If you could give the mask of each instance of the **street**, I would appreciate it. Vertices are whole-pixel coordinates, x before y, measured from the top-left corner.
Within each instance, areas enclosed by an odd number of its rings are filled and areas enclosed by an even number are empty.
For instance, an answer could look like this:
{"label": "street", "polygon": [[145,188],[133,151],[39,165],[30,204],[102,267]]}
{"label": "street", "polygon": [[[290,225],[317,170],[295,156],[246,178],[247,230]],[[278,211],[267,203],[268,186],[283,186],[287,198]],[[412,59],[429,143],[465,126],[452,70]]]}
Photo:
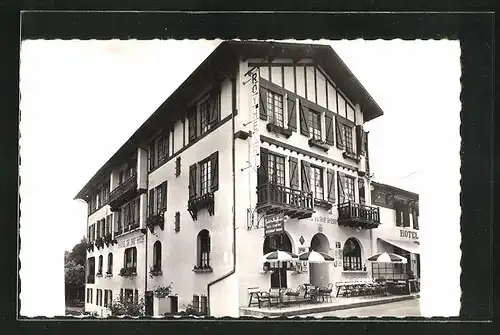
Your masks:
{"label": "street", "polygon": [[326,316],[343,317],[352,317],[389,316],[401,317],[410,316],[420,316],[420,307],[419,303],[420,299],[411,299],[413,300],[408,300],[390,303],[364,307],[341,310],[313,314],[303,315],[305,316],[322,317]]}

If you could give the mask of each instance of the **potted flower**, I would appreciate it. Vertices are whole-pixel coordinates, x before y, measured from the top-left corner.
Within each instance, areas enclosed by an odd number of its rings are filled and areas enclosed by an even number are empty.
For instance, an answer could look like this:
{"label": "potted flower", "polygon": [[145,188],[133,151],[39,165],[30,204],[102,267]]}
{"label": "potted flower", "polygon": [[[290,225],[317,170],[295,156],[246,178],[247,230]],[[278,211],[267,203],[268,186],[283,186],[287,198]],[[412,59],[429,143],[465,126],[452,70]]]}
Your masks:
{"label": "potted flower", "polygon": [[160,285],[155,287],[153,291],[154,295],[153,300],[153,315],[158,316],[164,315],[171,312],[171,308],[170,299],[165,298],[169,297],[172,291],[172,282],[167,285]]}
{"label": "potted flower", "polygon": [[121,268],[120,271],[119,275],[125,277],[130,277],[138,274],[136,272],[136,267],[123,267],[125,268]]}
{"label": "potted flower", "polygon": [[150,278],[154,278],[153,277],[162,275],[162,271],[161,270],[157,265],[153,265],[150,269],[149,275],[150,273]]}

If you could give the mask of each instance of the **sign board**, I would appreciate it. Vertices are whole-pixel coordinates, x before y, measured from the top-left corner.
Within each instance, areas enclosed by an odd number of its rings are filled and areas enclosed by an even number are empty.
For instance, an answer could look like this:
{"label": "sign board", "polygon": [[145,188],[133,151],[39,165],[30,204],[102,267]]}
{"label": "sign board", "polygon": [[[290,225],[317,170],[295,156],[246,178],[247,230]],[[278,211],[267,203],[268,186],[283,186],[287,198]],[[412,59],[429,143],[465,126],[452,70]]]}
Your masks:
{"label": "sign board", "polygon": [[251,80],[251,102],[252,120],[251,127],[252,125],[251,150],[251,162],[254,168],[257,169],[260,167],[260,143],[259,120],[259,114],[260,110],[259,101],[259,69],[255,68],[250,72]]}
{"label": "sign board", "polygon": [[333,224],[337,224],[337,220],[334,219],[330,217],[320,216],[314,216],[316,217],[312,217],[310,220],[315,223],[320,223]]}
{"label": "sign board", "polygon": [[126,239],[118,241],[118,248],[131,247],[144,242],[144,236],[136,236],[138,237],[133,237]]}
{"label": "sign board", "polygon": [[272,235],[279,234],[284,231],[284,216],[282,212],[278,214],[266,215],[264,218],[264,234],[266,237]]}
{"label": "sign board", "polygon": [[407,239],[416,241],[419,239],[418,234],[418,232],[416,231],[404,229],[400,229],[400,232],[399,237],[403,239]]}

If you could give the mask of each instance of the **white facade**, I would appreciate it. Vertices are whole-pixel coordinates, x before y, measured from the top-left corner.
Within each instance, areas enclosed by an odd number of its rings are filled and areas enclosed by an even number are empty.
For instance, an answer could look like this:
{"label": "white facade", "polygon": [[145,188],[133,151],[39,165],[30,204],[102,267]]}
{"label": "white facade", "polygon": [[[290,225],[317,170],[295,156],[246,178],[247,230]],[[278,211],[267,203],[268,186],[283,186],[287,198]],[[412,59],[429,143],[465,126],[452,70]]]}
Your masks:
{"label": "white facade", "polygon": [[[263,213],[256,212],[258,174],[252,163],[252,138],[233,138],[235,133],[252,131],[252,121],[257,121],[258,130],[250,136],[260,135],[260,148],[285,157],[284,174],[284,186],[290,186],[290,158],[296,159],[299,165],[305,162],[322,169],[324,198],[331,185],[327,185],[327,169],[333,171],[334,199],[331,210],[316,206],[311,217],[302,219],[290,218],[284,224],[285,233],[290,241],[294,253],[307,252],[315,236],[321,242],[318,248],[336,257],[332,265],[309,266],[301,273],[297,271],[286,272],[286,285],[291,288],[310,282],[326,284],[354,277],[367,277],[371,275],[366,258],[378,251],[374,229],[352,228],[338,223],[339,173],[354,178],[354,203],[360,203],[360,184],[364,185],[364,205],[371,205],[370,180],[365,173],[365,158],[358,150],[355,127],[364,123],[363,107],[349,101],[336,84],[314,60],[307,58],[295,63],[290,59],[276,59],[271,62],[251,58],[240,60],[232,80],[227,77],[217,85],[207,84],[205,89],[192,93],[192,103],[214,89],[220,89],[220,113],[217,124],[207,133],[190,140],[190,121],[188,113],[172,125],[158,126],[158,132],[167,127],[169,158],[153,171],[148,171],[148,144],[156,137],[144,138],[142,144],[135,149],[137,180],[137,197],[139,201],[139,225],[132,230],[116,236],[117,212],[113,213],[111,232],[116,242],[89,251],[87,258],[94,257],[97,269],[99,256],[103,255],[103,274],[107,269],[108,254],[113,253],[112,276],[96,277],[95,284],[87,284],[87,295],[92,288],[92,303],[87,296],[85,309],[105,315],[110,311],[96,302],[96,290],[111,290],[114,299],[118,297],[122,289],[137,290],[140,297],[158,285],[172,284],[172,294],[177,296],[179,311],[192,302],[195,295],[208,298],[210,315],[239,317],[239,308],[248,305],[248,287],[270,288],[270,274],[263,272],[263,248],[264,244]],[[295,129],[288,138],[267,129],[268,120],[253,120],[249,71],[255,66],[260,74],[260,86],[282,94],[283,101],[295,100]],[[214,202],[213,216],[205,207],[199,211],[195,221],[188,210],[190,195],[190,167],[217,152],[218,188],[213,192]],[[318,112],[321,118],[321,141],[325,142],[328,132],[324,116],[333,111],[333,143],[327,152],[308,143],[312,135],[306,136],[302,133],[299,106],[303,103]],[[155,225],[152,233],[147,225],[149,193],[167,181],[166,207],[163,216],[164,228]],[[346,157],[337,145],[337,118],[352,127],[352,151],[360,157],[357,161]],[[358,270],[344,271],[342,249],[350,237],[361,247],[361,264]],[[198,235],[203,229],[210,233],[210,271],[193,271],[200,258]],[[124,249],[134,246],[137,250],[136,276],[122,278],[119,274],[124,265]],[[161,275],[150,278],[149,272],[154,263],[153,246],[157,241],[161,241]],[[91,225],[112,213],[110,206],[106,205],[88,216],[88,224]],[[117,163],[109,178],[111,193],[119,185],[119,168]],[[290,129],[289,103],[283,103],[283,129]],[[304,178],[299,171],[296,182],[301,186]],[[382,223],[388,214],[382,208],[380,214]],[[197,124],[198,133],[203,125]]]}

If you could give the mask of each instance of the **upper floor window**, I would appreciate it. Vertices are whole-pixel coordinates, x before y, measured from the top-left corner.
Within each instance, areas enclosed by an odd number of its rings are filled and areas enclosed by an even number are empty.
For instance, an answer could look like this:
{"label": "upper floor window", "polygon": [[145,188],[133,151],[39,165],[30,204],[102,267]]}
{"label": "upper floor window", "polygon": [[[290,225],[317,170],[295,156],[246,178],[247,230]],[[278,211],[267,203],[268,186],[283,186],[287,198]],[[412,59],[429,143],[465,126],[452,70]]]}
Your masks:
{"label": "upper floor window", "polygon": [[203,160],[198,163],[191,165],[189,171],[189,199],[194,198],[205,194],[211,192],[215,192],[218,188],[218,176],[219,172],[218,165],[218,152],[215,152],[207,158]]}
{"label": "upper floor window", "polygon": [[268,160],[268,181],[275,184],[280,185],[285,185],[285,157],[274,154],[269,153],[267,156]]}
{"label": "upper floor window", "polygon": [[268,121],[280,127],[284,127],[284,120],[283,101],[283,97],[282,95],[266,89],[266,107],[267,111]]}
{"label": "upper floor window", "polygon": [[208,131],[212,128],[219,122],[220,114],[220,96],[219,92],[213,92],[208,96],[203,99],[199,104],[200,120],[200,134],[203,134]]}
{"label": "upper floor window", "polygon": [[162,256],[162,246],[160,241],[156,241],[153,246],[153,266],[155,270],[161,270]]}
{"label": "upper floor window", "polygon": [[93,242],[95,239],[95,224],[91,224],[90,226],[89,224],[88,231],[88,238],[89,242]]}
{"label": "upper floor window", "polygon": [[315,199],[324,199],[324,190],[323,173],[323,169],[319,167],[312,165],[311,164],[310,173],[310,180],[311,190]]}
{"label": "upper floor window", "polygon": [[354,184],[355,182],[355,178],[344,174],[339,172],[338,175],[338,181],[339,203],[341,204],[349,201],[354,202],[355,202],[355,188]]}
{"label": "upper floor window", "polygon": [[414,205],[412,209],[413,227],[414,229],[418,230],[419,228],[418,217],[419,215],[418,206]]}
{"label": "upper floor window", "polygon": [[346,123],[341,122],[337,120],[336,124],[337,126],[337,145],[340,149],[344,149],[348,152],[352,152],[354,151],[353,146],[353,127],[349,125]]}
{"label": "upper floor window", "polygon": [[88,272],[89,276],[93,276],[95,273],[95,257],[90,257],[88,260]]}
{"label": "upper floor window", "polygon": [[111,234],[112,217],[112,214],[108,215],[107,215],[105,219],[105,234]]}
{"label": "upper floor window", "polygon": [[152,141],[149,147],[149,169],[151,170],[165,163],[169,155],[169,139],[167,135],[162,135],[158,137],[153,141]]}
{"label": "upper floor window", "polygon": [[307,115],[308,119],[309,131],[311,137],[316,140],[321,140],[322,135],[321,128],[321,113],[315,111],[311,109],[308,109],[308,113]]}
{"label": "upper floor window", "polygon": [[100,255],[98,261],[98,275],[102,275],[103,267],[103,257],[104,256]]}
{"label": "upper floor window", "polygon": [[198,234],[197,242],[198,246],[198,260],[197,264],[199,267],[206,268],[210,266],[210,234],[208,230],[204,229]]}
{"label": "upper floor window", "polygon": [[137,264],[137,251],[136,247],[131,247],[133,248],[129,248],[125,249],[124,254],[124,267],[127,268],[136,268]]}
{"label": "upper floor window", "polygon": [[113,264],[113,254],[111,253],[108,254],[107,265],[107,274],[112,274]]}
{"label": "upper floor window", "polygon": [[167,206],[167,183],[166,181],[155,188],[150,190],[149,193],[148,216],[158,214],[166,210]]}
{"label": "upper floor window", "polygon": [[121,210],[122,225],[123,225],[125,231],[139,227],[140,213],[140,207],[139,200],[140,199],[136,198],[123,206]]}

